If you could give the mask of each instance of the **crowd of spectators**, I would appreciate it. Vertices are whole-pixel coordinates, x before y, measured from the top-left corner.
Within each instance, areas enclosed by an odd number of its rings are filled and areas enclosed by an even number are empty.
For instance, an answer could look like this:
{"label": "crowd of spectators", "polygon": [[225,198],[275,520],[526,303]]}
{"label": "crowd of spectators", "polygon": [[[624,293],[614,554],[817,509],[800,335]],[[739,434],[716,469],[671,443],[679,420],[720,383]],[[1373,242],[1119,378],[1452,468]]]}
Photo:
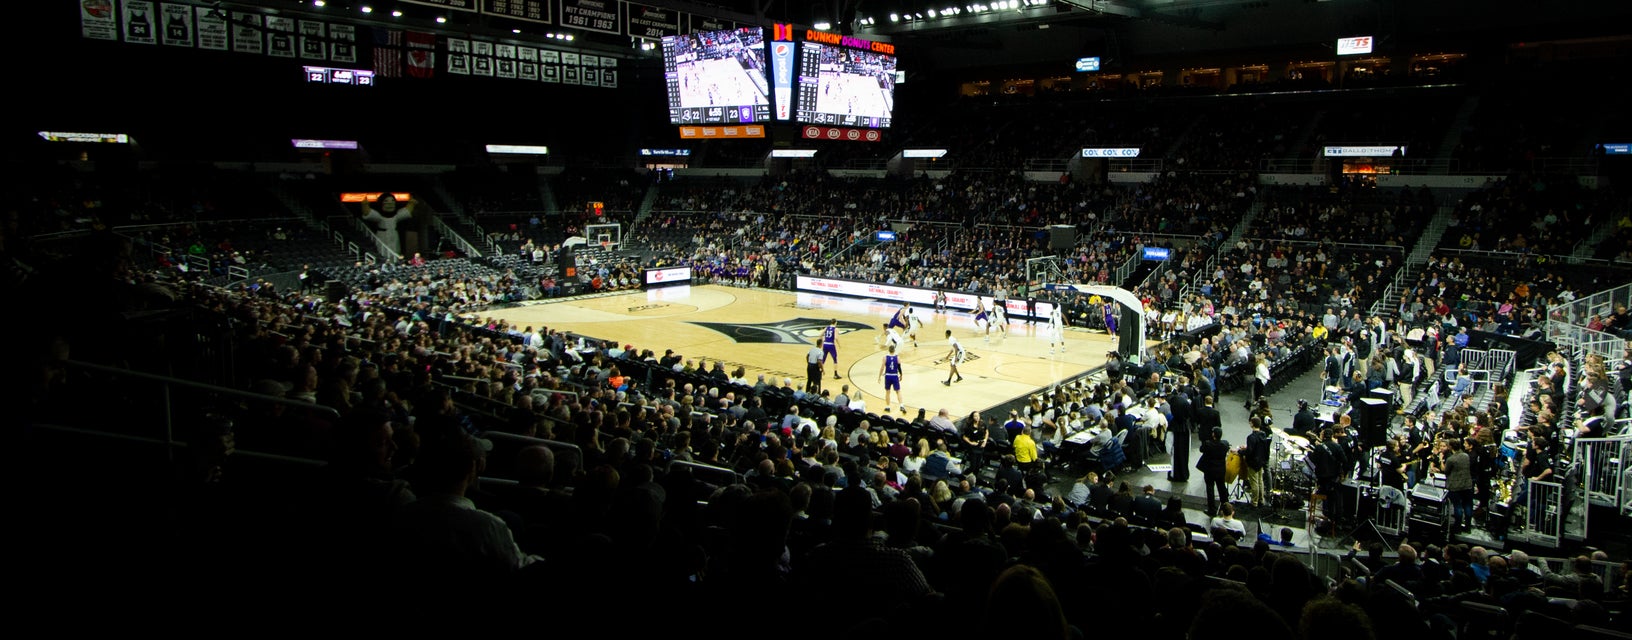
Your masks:
{"label": "crowd of spectators", "polygon": [[1434,213],[1435,199],[1426,189],[1417,190],[1405,189],[1382,191],[1357,182],[1346,181],[1334,187],[1279,187],[1268,190],[1263,212],[1258,215],[1249,233],[1251,237],[1281,240],[1391,246],[1409,248]]}
{"label": "crowd of spectators", "polygon": [[1482,251],[1497,251],[1564,256],[1572,255],[1577,245],[1604,224],[1627,212],[1627,199],[1612,188],[1588,189],[1572,176],[1516,174],[1496,181],[1464,198],[1458,206],[1452,228],[1448,229],[1440,247]]}

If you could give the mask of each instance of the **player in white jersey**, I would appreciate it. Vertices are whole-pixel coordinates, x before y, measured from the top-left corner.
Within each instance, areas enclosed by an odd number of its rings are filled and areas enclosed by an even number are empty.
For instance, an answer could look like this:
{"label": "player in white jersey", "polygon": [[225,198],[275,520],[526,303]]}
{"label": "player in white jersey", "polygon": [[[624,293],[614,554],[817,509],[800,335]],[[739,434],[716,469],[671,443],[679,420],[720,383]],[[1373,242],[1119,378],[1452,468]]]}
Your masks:
{"label": "player in white jersey", "polygon": [[992,326],[995,326],[1006,339],[1007,328],[1006,305],[1000,302],[994,301],[992,312],[991,319],[988,325],[988,335]]}
{"label": "player in white jersey", "polygon": [[906,339],[895,327],[890,327],[886,329],[883,341],[883,347],[886,349],[894,349],[898,350],[903,347]]}
{"label": "player in white jersey", "polygon": [[1053,355],[1057,343],[1061,355],[1065,352],[1064,330],[1062,313],[1060,309],[1061,304],[1054,304],[1049,315],[1047,331],[1050,342],[1049,354]]}
{"label": "player in white jersey", "polygon": [[906,337],[911,340],[915,348],[918,347],[918,334],[923,325],[921,318],[915,314],[913,310],[908,308],[908,321],[906,329]]}
{"label": "player in white jersey", "polygon": [[963,378],[958,370],[958,366],[963,360],[965,356],[965,350],[952,334],[951,330],[947,330],[945,334],[951,349],[945,359],[950,364],[949,376],[947,380],[942,383],[948,387],[955,381],[962,381]]}

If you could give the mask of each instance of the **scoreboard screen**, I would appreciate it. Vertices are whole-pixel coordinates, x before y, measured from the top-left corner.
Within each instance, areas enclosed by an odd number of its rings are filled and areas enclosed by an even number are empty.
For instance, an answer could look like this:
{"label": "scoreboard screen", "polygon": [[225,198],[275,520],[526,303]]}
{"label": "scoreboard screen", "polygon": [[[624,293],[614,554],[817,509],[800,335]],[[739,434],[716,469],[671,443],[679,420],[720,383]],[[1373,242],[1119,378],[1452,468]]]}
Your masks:
{"label": "scoreboard screen", "polygon": [[359,86],[374,86],[374,72],[370,70],[365,70],[311,66],[304,66],[307,83],[350,85]]}
{"label": "scoreboard screen", "polygon": [[732,30],[713,31],[662,37],[662,47],[670,124],[734,124],[766,122],[771,119],[771,113],[763,27],[745,27]]}
{"label": "scoreboard screen", "polygon": [[892,125],[893,93],[896,80],[896,56],[882,53],[821,43],[807,40],[800,43],[800,64],[796,119],[799,123],[867,128],[887,128]]}

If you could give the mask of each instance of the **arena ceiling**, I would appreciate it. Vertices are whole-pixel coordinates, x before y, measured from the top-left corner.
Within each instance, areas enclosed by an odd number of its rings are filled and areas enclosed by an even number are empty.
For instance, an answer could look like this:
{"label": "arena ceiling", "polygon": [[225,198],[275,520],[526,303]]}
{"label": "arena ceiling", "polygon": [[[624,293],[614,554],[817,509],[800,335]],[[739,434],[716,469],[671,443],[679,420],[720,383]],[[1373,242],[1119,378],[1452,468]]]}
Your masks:
{"label": "arena ceiling", "polygon": [[[631,2],[747,24],[788,23],[896,43],[904,62],[923,68],[948,69],[1056,60],[1063,56],[1100,55],[1110,58],[1274,49],[1330,55],[1336,37],[1373,35],[1380,49],[1431,46],[1461,38],[1532,39],[1626,36],[1632,13],[1626,0],[1575,0],[1545,4],[1507,0],[626,0]],[[424,25],[439,31],[463,31],[529,39],[574,33],[560,24],[522,23],[434,6],[461,3],[474,4],[477,0],[325,0],[321,9],[311,0],[181,0],[227,8],[254,7],[289,12],[357,15],[364,4],[374,9],[365,20]],[[640,50],[641,40],[627,36],[577,32],[573,45],[604,52]],[[586,0],[543,0],[553,6]]]}

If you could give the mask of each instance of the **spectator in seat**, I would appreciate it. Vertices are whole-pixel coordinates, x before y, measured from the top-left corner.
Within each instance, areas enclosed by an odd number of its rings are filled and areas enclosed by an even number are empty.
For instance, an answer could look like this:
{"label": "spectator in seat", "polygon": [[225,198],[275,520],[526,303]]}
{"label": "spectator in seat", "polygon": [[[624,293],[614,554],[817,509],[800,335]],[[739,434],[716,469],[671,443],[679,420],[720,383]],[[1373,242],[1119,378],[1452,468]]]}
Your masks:
{"label": "spectator in seat", "polygon": [[505,522],[491,513],[478,509],[466,495],[485,466],[485,454],[476,439],[458,431],[449,431],[425,441],[416,464],[420,498],[400,511],[393,526],[394,539],[406,561],[405,567],[422,577],[473,577],[501,575],[530,565],[540,558],[522,552]]}

